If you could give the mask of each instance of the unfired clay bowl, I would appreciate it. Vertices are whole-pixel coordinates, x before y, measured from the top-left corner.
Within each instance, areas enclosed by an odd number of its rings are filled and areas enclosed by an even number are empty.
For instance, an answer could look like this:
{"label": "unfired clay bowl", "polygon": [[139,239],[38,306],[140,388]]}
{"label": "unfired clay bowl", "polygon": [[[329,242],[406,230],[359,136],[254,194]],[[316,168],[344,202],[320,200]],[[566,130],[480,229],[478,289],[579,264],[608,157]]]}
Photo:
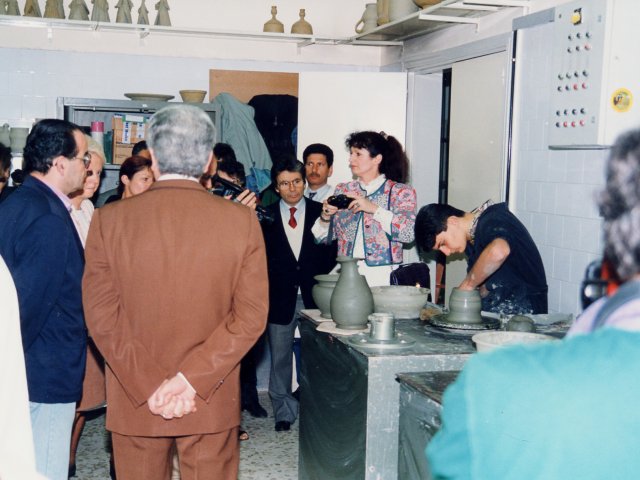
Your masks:
{"label": "unfired clay bowl", "polygon": [[451,291],[449,302],[449,312],[446,319],[451,322],[469,324],[482,322],[481,311],[481,298],[478,290],[461,290],[456,287]]}
{"label": "unfired clay bowl", "polygon": [[380,286],[371,288],[374,302],[375,312],[383,312],[393,314],[395,319],[402,319],[419,318],[422,307],[426,304],[430,290],[426,288],[410,286],[391,285],[393,286]]}
{"label": "unfired clay bowl", "polygon": [[506,331],[531,332],[535,332],[535,325],[533,320],[529,317],[522,315],[513,315],[509,320],[506,325]]}

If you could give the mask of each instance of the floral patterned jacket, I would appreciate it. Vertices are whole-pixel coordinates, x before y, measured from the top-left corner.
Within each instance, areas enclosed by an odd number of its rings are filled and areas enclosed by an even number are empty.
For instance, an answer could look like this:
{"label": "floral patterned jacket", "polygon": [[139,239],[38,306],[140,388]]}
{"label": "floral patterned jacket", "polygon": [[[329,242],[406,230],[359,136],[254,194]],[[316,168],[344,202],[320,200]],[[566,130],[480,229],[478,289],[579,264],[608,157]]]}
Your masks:
{"label": "floral patterned jacket", "polygon": [[[416,215],[416,193],[414,189],[407,185],[390,180],[386,180],[379,189],[366,198],[372,202],[393,213],[393,218],[391,224],[391,235],[387,234],[372,214],[361,212],[354,214],[349,210],[340,210],[333,216],[328,237],[330,241],[338,240],[338,255],[352,256],[357,232],[360,222],[364,222],[365,261],[368,266],[377,266],[403,263],[402,243],[411,243],[414,239],[414,227]],[[367,194],[356,180],[351,182],[338,184],[335,190],[334,195],[351,193],[363,196]]]}

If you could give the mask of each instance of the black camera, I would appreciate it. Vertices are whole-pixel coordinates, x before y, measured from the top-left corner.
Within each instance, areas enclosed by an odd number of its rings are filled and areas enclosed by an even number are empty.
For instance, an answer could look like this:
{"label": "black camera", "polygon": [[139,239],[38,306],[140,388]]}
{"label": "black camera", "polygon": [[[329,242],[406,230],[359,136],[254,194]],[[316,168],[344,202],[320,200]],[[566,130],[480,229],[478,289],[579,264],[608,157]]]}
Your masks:
{"label": "black camera", "polygon": [[351,203],[354,199],[342,194],[337,195],[331,196],[327,198],[327,203],[340,209],[344,209],[348,208]]}
{"label": "black camera", "polygon": [[[232,182],[215,175],[212,179],[213,187],[212,192],[213,194],[224,197],[231,196],[230,199],[233,200],[246,189]],[[257,217],[260,222],[272,223],[274,219],[273,215],[263,207],[258,205],[255,210]]]}

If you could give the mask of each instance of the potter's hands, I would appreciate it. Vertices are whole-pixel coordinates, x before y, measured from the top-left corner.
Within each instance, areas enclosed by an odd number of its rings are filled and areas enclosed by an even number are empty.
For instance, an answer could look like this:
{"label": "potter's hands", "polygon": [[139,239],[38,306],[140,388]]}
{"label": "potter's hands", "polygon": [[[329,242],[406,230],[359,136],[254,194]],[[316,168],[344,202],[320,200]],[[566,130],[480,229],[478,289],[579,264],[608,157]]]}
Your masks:
{"label": "potter's hands", "polygon": [[470,291],[476,289],[479,291],[481,297],[483,298],[487,296],[489,292],[484,283],[477,287],[472,284],[472,280],[466,278],[458,287],[459,290]]}
{"label": "potter's hands", "polygon": [[348,208],[352,213],[363,212],[373,214],[378,210],[379,206],[366,198],[355,194],[347,194],[347,196],[354,199],[351,203]]}
{"label": "potter's hands", "polygon": [[326,222],[330,221],[332,216],[338,211],[338,208],[328,203],[326,199],[323,202],[323,208],[321,214],[321,220],[322,220]]}
{"label": "potter's hands", "polygon": [[196,411],[195,396],[196,392],[186,380],[180,375],[176,375],[170,379],[164,381],[148,399],[148,407],[152,414],[162,416],[165,420],[169,420],[173,418],[179,418],[183,416]]}
{"label": "potter's hands", "polygon": [[481,296],[485,296],[489,293],[484,285],[487,279],[504,264],[510,253],[510,247],[506,240],[500,238],[496,238],[485,247],[463,281],[458,288],[462,290],[471,290],[479,287]]}
{"label": "potter's hands", "polygon": [[476,286],[472,284],[471,280],[469,278],[465,278],[462,282],[458,287],[459,290],[468,291],[470,291],[476,289]]}
{"label": "potter's hands", "polygon": [[[236,197],[233,200],[254,210],[256,209],[257,203],[257,198],[254,192],[248,189],[246,189]],[[232,195],[229,195],[224,198],[232,199]]]}

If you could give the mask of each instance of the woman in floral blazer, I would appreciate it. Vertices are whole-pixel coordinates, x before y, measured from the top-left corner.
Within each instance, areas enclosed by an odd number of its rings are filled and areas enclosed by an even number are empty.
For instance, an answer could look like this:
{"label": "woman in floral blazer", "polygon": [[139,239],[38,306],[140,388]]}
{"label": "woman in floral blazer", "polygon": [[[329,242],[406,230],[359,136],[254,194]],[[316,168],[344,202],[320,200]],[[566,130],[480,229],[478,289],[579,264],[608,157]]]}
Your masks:
{"label": "woman in floral blazer", "polygon": [[[334,195],[343,194],[353,199],[348,208],[340,210],[324,201],[322,213],[312,230],[318,241],[338,241],[338,255],[364,258],[367,267],[384,267],[361,269],[361,273],[367,275],[370,286],[388,284],[392,265],[403,263],[403,244],[412,242],[414,238],[414,227],[416,212],[416,194],[413,188],[403,183],[408,175],[409,163],[401,145],[394,137],[371,131],[353,132],[345,142],[350,151],[349,166],[356,180],[336,185]],[[377,271],[377,275],[371,275],[373,270]]]}

